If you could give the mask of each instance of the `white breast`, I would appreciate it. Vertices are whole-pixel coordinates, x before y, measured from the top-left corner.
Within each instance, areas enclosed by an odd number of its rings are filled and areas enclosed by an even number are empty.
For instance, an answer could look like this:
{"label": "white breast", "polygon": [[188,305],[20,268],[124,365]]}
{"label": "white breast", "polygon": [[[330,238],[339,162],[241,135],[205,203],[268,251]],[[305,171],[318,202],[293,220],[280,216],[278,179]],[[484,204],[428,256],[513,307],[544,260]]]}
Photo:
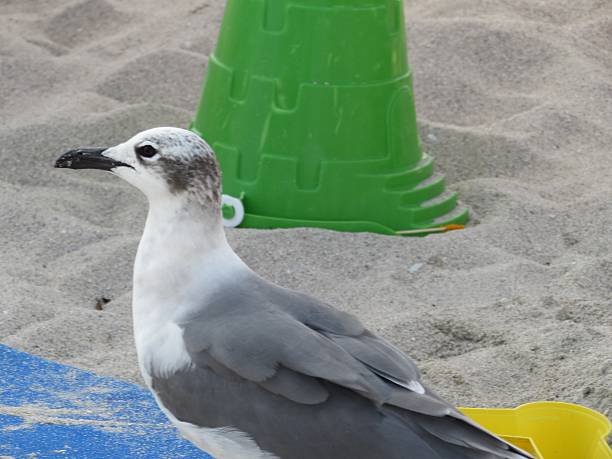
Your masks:
{"label": "white breast", "polygon": [[192,361],[186,350],[182,336],[182,331],[175,323],[168,322],[160,326],[155,327],[147,326],[141,326],[135,334],[135,339],[138,357],[141,373],[150,389],[151,386],[151,373],[161,377],[165,377],[192,365]]}
{"label": "white breast", "polygon": [[178,324],[198,315],[199,311],[206,307],[206,300],[216,286],[234,277],[239,270],[248,269],[227,245],[207,253],[186,250],[184,246],[170,249],[164,246],[150,246],[144,238],[139,247],[134,270],[133,309],[134,334],[141,370],[163,376],[192,365],[191,360],[185,348],[182,331]]}
{"label": "white breast", "polygon": [[[206,307],[206,300],[215,287],[237,278],[240,271],[248,269],[228,245],[220,227],[217,236],[194,222],[174,222],[163,213],[158,216],[150,210],[146,227],[138,249],[134,270],[133,309],[134,333],[140,369],[146,383],[151,390],[151,374],[162,377],[187,368],[193,364],[185,346],[182,329],[177,325],[198,315],[199,311]],[[159,407],[186,438],[202,449],[214,455],[216,459],[278,459],[275,455],[262,451],[254,440],[245,433],[232,427],[206,428],[178,420],[163,405],[154,392]]]}

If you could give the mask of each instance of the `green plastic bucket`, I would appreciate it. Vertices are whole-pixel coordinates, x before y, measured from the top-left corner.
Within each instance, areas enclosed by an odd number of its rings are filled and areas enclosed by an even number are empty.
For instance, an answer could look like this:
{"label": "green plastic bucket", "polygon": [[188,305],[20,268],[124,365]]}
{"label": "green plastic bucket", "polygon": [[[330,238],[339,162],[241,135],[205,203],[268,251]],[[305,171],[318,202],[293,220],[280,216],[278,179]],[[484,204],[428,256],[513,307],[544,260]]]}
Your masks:
{"label": "green plastic bucket", "polygon": [[315,226],[345,231],[366,231],[393,234],[397,231],[466,223],[468,216],[466,209],[457,207],[456,194],[445,190],[444,177],[434,173],[432,158],[420,150],[413,99],[412,80],[407,60],[403,8],[400,0],[228,0],[216,49],[210,57],[201,100],[191,129],[203,137],[215,150],[222,166],[224,193],[242,200],[244,215],[240,226],[262,228]]}

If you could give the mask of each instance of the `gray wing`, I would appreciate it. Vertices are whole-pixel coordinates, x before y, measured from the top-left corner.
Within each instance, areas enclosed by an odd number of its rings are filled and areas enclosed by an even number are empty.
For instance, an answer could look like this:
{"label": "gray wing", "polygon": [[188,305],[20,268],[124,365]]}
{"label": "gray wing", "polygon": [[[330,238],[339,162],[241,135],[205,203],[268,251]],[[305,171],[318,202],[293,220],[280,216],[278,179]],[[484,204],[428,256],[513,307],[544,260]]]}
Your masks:
{"label": "gray wing", "polygon": [[[241,280],[239,287],[214,294],[200,314],[182,324],[185,345],[195,365],[192,369],[164,378],[154,376],[153,386],[163,403],[181,420],[211,427],[235,426],[252,436],[259,445],[285,459],[350,457],[357,458],[379,457],[421,459],[445,458],[516,459],[529,457],[476,426],[449,404],[423,386],[415,363],[387,342],[367,331],[355,317],[335,309],[311,297],[278,287],[252,274]],[[191,401],[185,406],[174,405],[170,394],[181,392]],[[301,432],[298,439],[292,432]]]}

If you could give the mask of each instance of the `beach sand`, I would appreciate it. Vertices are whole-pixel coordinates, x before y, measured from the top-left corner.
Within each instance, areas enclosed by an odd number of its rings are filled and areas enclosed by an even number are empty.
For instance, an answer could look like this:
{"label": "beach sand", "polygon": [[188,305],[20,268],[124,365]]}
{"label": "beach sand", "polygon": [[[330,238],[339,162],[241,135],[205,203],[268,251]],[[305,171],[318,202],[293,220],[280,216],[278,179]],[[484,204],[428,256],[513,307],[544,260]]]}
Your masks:
{"label": "beach sand", "polygon": [[[582,404],[610,415],[612,404],[612,23],[612,3],[605,0],[515,0],[412,0],[406,4],[409,56],[414,78],[419,127],[424,149],[436,158],[437,170],[447,175],[449,189],[457,191],[473,216],[467,229],[424,238],[407,238],[306,229],[264,231],[240,229],[228,232],[232,245],[253,269],[279,284],[313,294],[360,317],[370,329],[393,342],[419,362],[426,382],[451,402],[465,406],[513,406],[534,400],[558,400]],[[117,178],[94,171],[53,170],[53,161],[63,152],[73,147],[115,145],[141,130],[162,125],[187,126],[196,109],[208,56],[213,49],[223,11],[221,0],[148,1],[74,0],[3,0],[0,13],[0,340],[10,346],[95,372],[140,383],[131,330],[131,269],[146,210],[145,198]],[[101,296],[110,300],[100,311],[94,307]]]}

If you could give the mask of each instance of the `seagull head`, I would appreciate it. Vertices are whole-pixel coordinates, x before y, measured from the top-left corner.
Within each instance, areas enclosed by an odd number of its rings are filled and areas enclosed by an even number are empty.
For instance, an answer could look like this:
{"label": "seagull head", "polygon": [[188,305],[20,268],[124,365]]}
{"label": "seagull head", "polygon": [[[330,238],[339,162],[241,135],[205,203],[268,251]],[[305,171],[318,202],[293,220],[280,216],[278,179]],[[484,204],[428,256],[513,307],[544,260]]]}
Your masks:
{"label": "seagull head", "polygon": [[78,169],[99,169],[113,173],[142,191],[151,203],[169,200],[188,200],[195,201],[220,215],[221,197],[221,176],[217,161],[211,148],[202,138],[190,131],[171,127],[161,127],[140,132],[128,140],[116,146],[108,148],[85,148],[70,150],[57,159],[54,167]]}

